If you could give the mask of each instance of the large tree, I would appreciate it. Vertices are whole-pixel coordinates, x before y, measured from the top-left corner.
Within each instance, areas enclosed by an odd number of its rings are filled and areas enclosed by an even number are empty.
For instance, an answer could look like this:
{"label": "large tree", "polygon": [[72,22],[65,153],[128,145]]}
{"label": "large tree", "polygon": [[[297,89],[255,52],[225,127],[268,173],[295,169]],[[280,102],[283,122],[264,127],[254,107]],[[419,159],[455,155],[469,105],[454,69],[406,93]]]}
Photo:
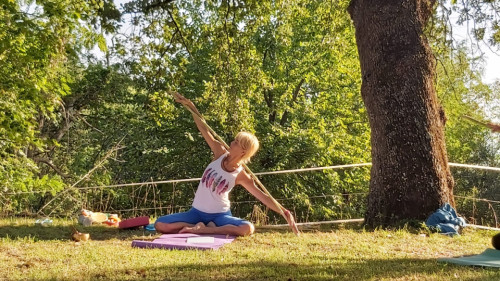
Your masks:
{"label": "large tree", "polygon": [[423,0],[401,0],[397,1],[371,0],[352,0],[348,9],[354,23],[362,76],[361,94],[368,112],[371,129],[372,161],[371,179],[366,218],[366,223],[371,226],[392,224],[403,219],[423,219],[446,202],[453,203],[453,180],[448,166],[444,135],[445,115],[439,103],[434,85],[435,73],[435,60],[424,32],[427,24],[433,13],[435,1]]}

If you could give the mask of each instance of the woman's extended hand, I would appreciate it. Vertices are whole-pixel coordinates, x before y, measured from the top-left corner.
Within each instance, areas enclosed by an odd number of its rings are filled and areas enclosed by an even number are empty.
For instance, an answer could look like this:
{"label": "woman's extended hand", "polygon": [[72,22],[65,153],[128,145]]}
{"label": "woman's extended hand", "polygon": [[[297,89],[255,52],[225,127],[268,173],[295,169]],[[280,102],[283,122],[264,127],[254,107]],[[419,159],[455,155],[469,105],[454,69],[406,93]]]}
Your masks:
{"label": "woman's extended hand", "polygon": [[500,125],[498,124],[493,123],[489,122],[488,124],[487,122],[487,126],[493,131],[491,132],[500,132]]}
{"label": "woman's extended hand", "polygon": [[194,105],[191,101],[180,94],[176,92],[171,93],[173,94],[175,101],[187,106],[191,106]]}
{"label": "woman's extended hand", "polygon": [[286,208],[283,212],[283,214],[289,225],[292,231],[298,236],[300,235],[300,231],[299,231],[292,213],[288,210]]}
{"label": "woman's extended hand", "polygon": [[[191,100],[186,98],[177,92],[172,92],[172,94],[174,97],[175,101],[180,103],[187,107],[193,114],[198,116],[198,118],[201,118],[201,115],[194,104]],[[195,119],[196,121],[196,118]]]}

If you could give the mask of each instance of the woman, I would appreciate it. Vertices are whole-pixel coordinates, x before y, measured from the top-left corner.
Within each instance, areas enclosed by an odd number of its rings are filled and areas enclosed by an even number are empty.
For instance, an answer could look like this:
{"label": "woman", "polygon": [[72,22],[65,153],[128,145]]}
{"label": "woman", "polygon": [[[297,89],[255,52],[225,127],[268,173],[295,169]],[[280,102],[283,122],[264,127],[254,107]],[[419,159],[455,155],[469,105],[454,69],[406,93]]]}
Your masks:
{"label": "woman", "polygon": [[192,207],[189,211],[160,217],[155,223],[156,230],[162,233],[186,233],[225,234],[241,236],[250,235],[254,232],[254,225],[248,221],[232,216],[228,197],[229,193],[235,185],[241,185],[270,209],[283,214],[294,233],[299,234],[292,214],[281,206],[277,206],[272,199],[258,188],[249,174],[243,170],[243,164],[247,163],[259,148],[259,143],[256,137],[250,133],[240,132],[231,143],[228,150],[218,141],[214,137],[204,123],[199,118],[200,114],[192,102],[176,92],[174,100],[190,108],[193,113],[193,117],[198,128],[214,155],[214,161],[210,163],[204,172],[193,201]]}

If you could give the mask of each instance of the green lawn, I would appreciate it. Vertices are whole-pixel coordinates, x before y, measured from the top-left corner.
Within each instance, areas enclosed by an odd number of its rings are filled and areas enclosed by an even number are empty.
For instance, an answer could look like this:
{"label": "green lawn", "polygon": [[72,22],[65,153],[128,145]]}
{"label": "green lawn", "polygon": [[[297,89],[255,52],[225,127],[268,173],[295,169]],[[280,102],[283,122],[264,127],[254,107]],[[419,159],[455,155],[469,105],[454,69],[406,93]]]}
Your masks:
{"label": "green lawn", "polygon": [[46,227],[34,226],[34,220],[25,219],[9,220],[0,220],[0,280],[500,280],[500,269],[494,269],[459,266],[437,262],[436,258],[477,254],[491,246],[491,238],[495,233],[491,231],[468,229],[460,236],[452,238],[438,234],[425,235],[404,230],[390,231],[385,230],[367,231],[355,226],[307,230],[299,238],[288,232],[262,230],[250,237],[239,238],[216,251],[190,251],[140,249],[132,248],[131,241],[135,239],[152,239],[158,235],[151,235],[141,230],[125,231],[107,227],[77,227],[82,231],[91,233],[91,241],[84,243],[76,243],[70,240],[70,221],[56,220],[52,226]]}

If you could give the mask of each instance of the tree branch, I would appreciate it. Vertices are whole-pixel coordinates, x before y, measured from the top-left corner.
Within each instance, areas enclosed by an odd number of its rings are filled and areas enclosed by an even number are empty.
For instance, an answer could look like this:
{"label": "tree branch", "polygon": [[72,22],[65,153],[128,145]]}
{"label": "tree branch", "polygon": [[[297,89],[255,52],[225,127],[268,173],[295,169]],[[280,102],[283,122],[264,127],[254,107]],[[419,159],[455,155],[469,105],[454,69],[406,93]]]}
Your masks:
{"label": "tree branch", "polygon": [[179,27],[179,26],[175,20],[171,12],[167,8],[167,11],[171,19],[175,25],[177,31],[178,31],[181,38],[182,43],[188,53],[190,57],[193,57],[186,43],[183,35]]}
{"label": "tree branch", "polygon": [[81,118],[78,118],[83,121],[86,125],[98,132],[102,134],[103,134],[105,133],[100,130],[96,128],[86,121],[86,119],[79,114],[77,115]]}
{"label": "tree branch", "polygon": [[[300,89],[305,81],[305,78],[302,78],[298,84],[295,88],[293,92],[292,99],[290,107],[293,108],[294,105],[298,96]],[[289,114],[289,110],[285,110],[280,121],[280,125],[283,126],[284,126],[287,120]]]}
{"label": "tree branch", "polygon": [[104,157],[90,170],[83,176],[73,184],[70,186],[53,198],[38,210],[37,214],[39,214],[49,205],[55,200],[64,194],[65,194],[69,191],[75,189],[75,186],[85,179],[89,177],[95,170],[102,166],[105,162],[114,152],[119,150],[123,148],[119,144],[123,141],[123,137],[112,149],[108,151]]}
{"label": "tree branch", "polygon": [[46,164],[47,165],[52,168],[55,172],[64,178],[71,178],[71,176],[63,172],[57,167],[53,164],[51,160],[48,159],[35,157],[34,159],[33,157],[33,161]]}
{"label": "tree branch", "polygon": [[163,1],[157,1],[151,4],[145,6],[144,9],[146,11],[154,10],[155,9],[159,7],[164,8],[169,4],[175,0],[165,0]]}

